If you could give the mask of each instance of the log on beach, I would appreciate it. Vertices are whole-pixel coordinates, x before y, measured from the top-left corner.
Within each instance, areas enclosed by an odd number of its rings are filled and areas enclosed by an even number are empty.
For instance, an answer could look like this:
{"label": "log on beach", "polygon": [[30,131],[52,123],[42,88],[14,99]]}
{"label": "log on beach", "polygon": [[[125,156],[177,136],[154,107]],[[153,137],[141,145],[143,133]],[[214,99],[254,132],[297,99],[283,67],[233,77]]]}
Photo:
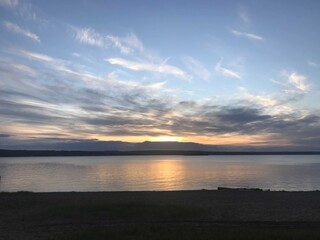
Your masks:
{"label": "log on beach", "polygon": [[[264,190],[260,188],[238,188],[222,187],[218,187],[217,190],[222,191],[264,191]],[[265,191],[269,191],[269,189],[265,190]]]}

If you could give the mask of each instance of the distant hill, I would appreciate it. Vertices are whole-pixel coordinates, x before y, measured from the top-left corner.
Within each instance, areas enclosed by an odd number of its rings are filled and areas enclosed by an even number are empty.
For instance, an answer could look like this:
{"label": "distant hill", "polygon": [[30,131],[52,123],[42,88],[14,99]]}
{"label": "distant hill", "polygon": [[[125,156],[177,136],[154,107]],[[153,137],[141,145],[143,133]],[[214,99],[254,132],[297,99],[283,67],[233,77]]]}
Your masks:
{"label": "distant hill", "polygon": [[82,150],[75,149],[61,150],[16,150],[0,149],[0,157],[10,157],[43,156],[130,156],[153,155],[187,155],[191,156],[198,155],[196,156],[211,155],[299,155],[297,154],[303,155],[320,154],[320,151],[270,151],[259,151],[256,149],[253,151],[243,150],[223,150],[217,147],[209,145],[203,145],[195,143],[164,142],[151,142],[135,143],[113,142],[109,145],[104,142],[104,144],[100,143],[103,150],[85,150],[91,147],[83,146]]}
{"label": "distant hill", "polygon": [[209,145],[190,142],[153,142],[147,141],[139,143],[134,143],[118,141],[79,140],[59,141],[48,143],[40,143],[36,145],[27,145],[4,147],[0,146],[0,156],[84,156],[115,155],[162,155],[166,154],[179,155],[196,155],[227,154],[318,154],[320,151],[316,151],[313,149],[297,149],[293,147],[265,147],[218,145]]}
{"label": "distant hill", "polygon": [[225,150],[227,149],[221,146],[210,145],[206,145],[190,142],[151,142],[147,141],[139,143],[134,143],[119,141],[108,141],[86,140],[76,140],[74,141],[58,141],[47,143],[41,143],[29,145],[13,146],[8,146],[0,147],[4,149],[21,150],[52,150],[75,151],[151,151],[158,150],[193,151],[208,151]]}

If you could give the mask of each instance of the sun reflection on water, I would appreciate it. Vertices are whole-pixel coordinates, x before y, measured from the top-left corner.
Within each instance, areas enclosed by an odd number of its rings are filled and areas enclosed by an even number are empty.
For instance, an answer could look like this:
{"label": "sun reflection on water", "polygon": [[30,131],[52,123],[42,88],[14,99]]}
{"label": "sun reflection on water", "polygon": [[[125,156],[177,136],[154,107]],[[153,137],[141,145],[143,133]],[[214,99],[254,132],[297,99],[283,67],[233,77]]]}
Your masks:
{"label": "sun reflection on water", "polygon": [[181,161],[172,160],[168,159],[163,159],[165,160],[132,161],[125,164],[113,163],[109,164],[105,164],[97,166],[91,168],[90,173],[91,176],[96,176],[96,180],[98,184],[103,184],[112,185],[111,188],[118,185],[124,185],[128,187],[124,190],[130,190],[132,186],[140,186],[141,190],[146,189],[150,189],[154,188],[164,190],[171,190],[179,186],[179,182],[185,177],[185,167]]}

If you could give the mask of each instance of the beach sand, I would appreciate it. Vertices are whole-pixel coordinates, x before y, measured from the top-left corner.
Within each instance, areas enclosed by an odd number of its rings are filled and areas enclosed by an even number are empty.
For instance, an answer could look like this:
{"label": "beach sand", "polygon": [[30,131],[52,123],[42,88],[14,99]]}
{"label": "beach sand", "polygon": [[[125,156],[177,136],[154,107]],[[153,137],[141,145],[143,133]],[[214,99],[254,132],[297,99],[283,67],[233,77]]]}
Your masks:
{"label": "beach sand", "polygon": [[199,190],[197,191],[146,192],[94,192],[34,193],[25,192],[11,193],[0,193],[0,239],[96,239],[273,239],[320,239],[320,191],[310,192],[233,191]]}

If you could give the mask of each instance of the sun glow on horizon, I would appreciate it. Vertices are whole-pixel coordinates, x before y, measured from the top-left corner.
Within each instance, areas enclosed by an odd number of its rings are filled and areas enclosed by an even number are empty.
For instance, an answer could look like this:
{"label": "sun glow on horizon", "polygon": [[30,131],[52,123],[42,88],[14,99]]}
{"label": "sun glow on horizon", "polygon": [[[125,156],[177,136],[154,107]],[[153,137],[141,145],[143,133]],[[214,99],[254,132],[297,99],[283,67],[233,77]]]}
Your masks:
{"label": "sun glow on horizon", "polygon": [[182,141],[186,138],[175,136],[161,136],[157,138],[156,137],[156,141],[165,142],[184,142]]}
{"label": "sun glow on horizon", "polygon": [[220,134],[222,135],[210,136],[169,136],[165,135],[159,136],[111,136],[91,135],[88,139],[96,139],[99,141],[121,141],[135,143],[139,143],[147,141],[152,142],[192,142],[200,144],[217,145],[240,146],[250,145],[251,146],[288,146],[292,144],[285,139],[281,139],[279,135],[276,142],[273,140],[275,136],[269,134],[261,135],[255,134],[257,135],[240,135]]}

